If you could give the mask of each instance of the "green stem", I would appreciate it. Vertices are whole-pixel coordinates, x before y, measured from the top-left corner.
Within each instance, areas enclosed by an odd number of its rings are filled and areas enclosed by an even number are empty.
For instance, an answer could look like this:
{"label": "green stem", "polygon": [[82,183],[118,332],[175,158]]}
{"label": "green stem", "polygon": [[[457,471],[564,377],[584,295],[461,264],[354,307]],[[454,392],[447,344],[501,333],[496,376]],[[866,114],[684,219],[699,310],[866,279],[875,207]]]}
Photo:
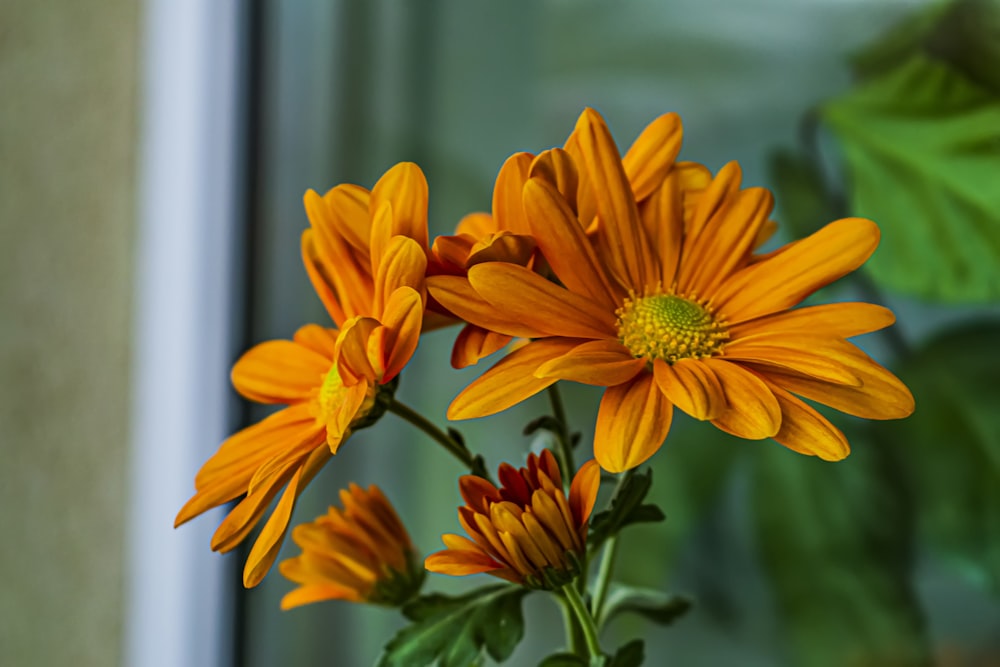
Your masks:
{"label": "green stem", "polygon": [[595,581],[593,595],[591,603],[591,612],[599,626],[602,619],[603,607],[615,563],[619,536],[614,534],[606,542],[603,549],[602,558],[597,577]]}
{"label": "green stem", "polygon": [[569,434],[568,423],[565,410],[557,384],[553,384],[547,389],[554,418],[559,426],[559,431],[556,435],[559,447],[559,457],[562,470],[563,481],[565,489],[569,488],[575,469],[574,459]]}
{"label": "green stem", "polygon": [[418,412],[397,400],[393,399],[387,410],[411,423],[441,445],[448,452],[459,460],[474,474],[487,478],[481,459],[473,456],[467,448],[438,427]]}
{"label": "green stem", "polygon": [[597,634],[597,628],[591,615],[588,611],[578,591],[571,583],[562,587],[565,598],[575,615],[584,638],[589,659],[591,665],[604,665],[604,655],[600,647]]}
{"label": "green stem", "polygon": [[565,598],[556,594],[554,598],[558,603],[562,613],[567,644],[567,650],[575,655],[580,655],[582,648],[579,641],[581,634],[576,619],[575,615]]}
{"label": "green stem", "polygon": [[[602,558],[595,584],[591,607],[592,615],[599,622],[602,616],[602,609],[608,588],[610,583],[616,557],[619,536],[615,534],[606,540],[602,553]],[[607,504],[610,508],[627,481],[634,473],[634,468],[624,473],[618,478],[616,486]]]}

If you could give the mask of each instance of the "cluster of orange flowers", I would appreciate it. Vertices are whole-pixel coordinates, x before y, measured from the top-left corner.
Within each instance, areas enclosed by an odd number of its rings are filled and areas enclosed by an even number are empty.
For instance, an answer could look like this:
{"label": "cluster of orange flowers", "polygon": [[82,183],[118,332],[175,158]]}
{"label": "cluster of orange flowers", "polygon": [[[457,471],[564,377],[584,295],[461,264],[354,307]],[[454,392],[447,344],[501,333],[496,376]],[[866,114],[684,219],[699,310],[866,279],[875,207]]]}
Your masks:
{"label": "cluster of orange flowers", "polygon": [[[460,521],[468,536],[444,535],[445,550],[426,558],[426,569],[453,575],[487,572],[520,584],[541,586],[553,572],[571,572],[586,548],[587,525],[599,486],[599,467],[614,474],[639,466],[657,451],[668,435],[674,407],[736,436],[756,440],[771,438],[797,452],[837,461],[849,453],[846,437],[802,398],[860,417],[887,420],[910,415],[914,403],[905,385],[846,339],[893,324],[892,312],[871,303],[837,303],[795,308],[813,292],[861,266],[879,244],[879,229],[870,221],[853,217],[833,222],[808,237],[766,253],[757,252],[775,231],[770,191],[741,185],[741,168],[732,162],[713,175],[704,165],[676,160],[681,144],[680,118],[671,113],[652,121],[622,158],[601,115],[587,108],[563,147],[510,156],[498,173],[490,213],[472,213],[461,220],[454,235],[428,240],[426,179],[416,164],[402,163],[389,170],[370,191],[351,184],[304,196],[310,227],[302,235],[302,255],[308,275],[335,326],[304,325],[290,340],[265,341],[245,353],[232,370],[234,388],[250,400],[287,406],[226,440],[195,476],[196,492],[176,516],[178,525],[214,507],[239,499],[211,539],[214,551],[230,551],[250,534],[279,492],[281,497],[256,539],[243,572],[246,587],[258,584],[276,560],[298,494],[354,430],[371,425],[394,406],[394,389],[422,334],[449,324],[463,324],[452,351],[452,366],[465,367],[507,347],[509,352],[458,395],[447,410],[450,420],[494,415],[563,380],[605,387],[593,431],[594,459],[577,470],[567,496],[552,452],[529,457],[526,468],[499,467],[500,488],[480,476],[462,477]],[[424,573],[406,531],[380,490],[353,487],[342,494],[343,507],[293,531],[303,554],[282,564],[281,571],[301,586],[283,601],[285,607],[331,598],[396,603],[418,589]]]}

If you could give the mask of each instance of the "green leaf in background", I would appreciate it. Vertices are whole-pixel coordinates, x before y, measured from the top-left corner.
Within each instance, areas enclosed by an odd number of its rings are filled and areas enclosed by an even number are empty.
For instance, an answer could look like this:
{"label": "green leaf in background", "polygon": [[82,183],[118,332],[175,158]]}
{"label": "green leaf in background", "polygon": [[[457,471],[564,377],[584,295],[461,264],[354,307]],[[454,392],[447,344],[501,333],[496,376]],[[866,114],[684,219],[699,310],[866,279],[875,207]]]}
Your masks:
{"label": "green leaf in background", "polygon": [[523,637],[524,627],[521,605],[522,599],[529,591],[518,586],[497,585],[477,589],[458,597],[435,594],[420,597],[404,606],[403,614],[414,622],[399,631],[386,645],[378,664],[381,667],[410,667],[414,665],[439,665],[443,667],[467,667],[476,662],[484,649],[498,663],[506,660]]}
{"label": "green leaf in background", "polygon": [[945,560],[972,581],[1000,594],[1000,355],[1000,322],[976,324],[940,335],[921,349],[899,369],[899,375],[911,389],[918,407],[913,416],[903,422],[878,424],[876,432],[880,439],[895,446],[911,479],[921,534]]}
{"label": "green leaf in background", "polygon": [[670,594],[654,589],[618,585],[614,585],[603,606],[602,617],[597,621],[600,628],[621,613],[636,613],[660,625],[669,625],[689,611],[692,606],[692,600],[683,596]]}
{"label": "green leaf in background", "polygon": [[768,169],[779,208],[781,228],[787,231],[793,238],[801,238],[811,234],[838,216],[825,189],[822,175],[816,162],[802,153],[781,149],[771,153],[768,162]]}
{"label": "green leaf in background", "polygon": [[995,92],[1000,92],[1000,0],[957,0],[953,2],[935,3],[915,13],[871,45],[851,58],[852,69],[857,78],[864,79],[880,75],[899,66],[916,53],[923,53],[952,66],[976,83]]}
{"label": "green leaf in background", "polygon": [[642,665],[645,657],[644,650],[644,641],[637,639],[629,642],[621,647],[607,664],[607,667],[638,667]]}
{"label": "green leaf in background", "polygon": [[588,667],[588,661],[581,657],[571,653],[559,653],[548,656],[539,663],[538,667]]}
{"label": "green leaf in background", "polygon": [[882,227],[881,247],[865,267],[878,284],[898,292],[946,302],[981,302],[1000,298],[1000,189],[997,185],[1000,168],[1000,98],[946,64],[917,53],[888,72],[872,78],[822,107],[822,115],[840,144],[848,171],[850,214],[871,218]]}
{"label": "green leaf in background", "polygon": [[762,449],[754,457],[753,498],[758,547],[761,562],[773,586],[777,606],[793,655],[792,664],[802,667],[840,667],[847,665],[879,667],[914,667],[929,664],[922,617],[910,581],[912,537],[912,517],[901,476],[884,448],[879,450],[852,433],[853,454],[845,461],[833,464],[794,454],[777,446]]}
{"label": "green leaf in background", "polygon": [[652,483],[652,471],[648,470],[644,473],[635,473],[627,477],[613,499],[610,509],[600,512],[593,517],[588,538],[592,548],[596,548],[609,538],[622,530],[626,526],[637,523],[661,522],[664,518],[663,513],[657,506],[643,503]]}

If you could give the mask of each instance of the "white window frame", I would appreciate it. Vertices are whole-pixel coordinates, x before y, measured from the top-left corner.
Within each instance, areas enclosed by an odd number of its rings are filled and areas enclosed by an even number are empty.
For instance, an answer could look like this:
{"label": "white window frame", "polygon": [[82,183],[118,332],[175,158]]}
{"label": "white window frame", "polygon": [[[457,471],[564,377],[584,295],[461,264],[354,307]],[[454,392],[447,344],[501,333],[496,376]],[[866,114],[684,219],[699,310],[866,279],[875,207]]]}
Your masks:
{"label": "white window frame", "polygon": [[233,660],[234,559],[210,552],[209,540],[222,515],[218,509],[174,531],[173,517],[193,492],[193,475],[231,429],[232,394],[226,379],[236,349],[242,290],[236,278],[239,264],[241,197],[245,174],[241,170],[241,137],[246,113],[241,104],[247,5],[236,0],[145,0],[142,51],[139,199],[132,374],[130,501],[123,662],[130,667],[231,665]]}

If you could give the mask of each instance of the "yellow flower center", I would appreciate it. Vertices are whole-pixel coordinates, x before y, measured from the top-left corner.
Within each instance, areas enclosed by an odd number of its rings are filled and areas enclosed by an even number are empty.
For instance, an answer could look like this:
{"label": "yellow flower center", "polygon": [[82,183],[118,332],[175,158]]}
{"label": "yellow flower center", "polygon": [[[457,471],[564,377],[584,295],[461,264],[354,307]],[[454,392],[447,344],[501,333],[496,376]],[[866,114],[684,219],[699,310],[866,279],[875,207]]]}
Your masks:
{"label": "yellow flower center", "polygon": [[644,358],[648,360],[661,359],[669,363],[686,358],[703,358],[718,354],[729,335],[725,325],[714,317],[710,309],[695,300],[675,295],[657,294],[638,298],[633,292],[616,312],[618,338],[636,358]]}
{"label": "yellow flower center", "polygon": [[[343,382],[336,364],[334,362],[325,376],[322,384],[312,396],[311,413],[319,423],[328,424],[334,422],[339,411],[346,400],[348,391]],[[355,415],[350,425],[350,430],[355,431],[372,425],[383,415],[391,403],[399,381],[398,375],[388,383],[369,386],[361,407]]]}
{"label": "yellow flower center", "polygon": [[326,375],[317,397],[319,417],[323,422],[329,422],[339,407],[344,401],[346,393],[346,388],[340,376],[336,363],[334,363]]}

